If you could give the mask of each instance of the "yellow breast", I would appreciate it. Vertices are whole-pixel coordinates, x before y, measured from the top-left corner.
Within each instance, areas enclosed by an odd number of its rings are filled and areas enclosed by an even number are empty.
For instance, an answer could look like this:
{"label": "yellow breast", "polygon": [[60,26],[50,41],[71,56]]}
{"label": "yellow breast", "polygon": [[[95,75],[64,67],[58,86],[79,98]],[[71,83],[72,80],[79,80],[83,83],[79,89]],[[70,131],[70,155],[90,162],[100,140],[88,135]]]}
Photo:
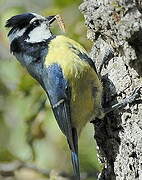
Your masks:
{"label": "yellow breast", "polygon": [[[53,40],[52,41],[49,46],[48,53],[45,63],[47,67],[51,64],[55,63],[59,64],[63,72],[64,78],[69,82],[71,89],[71,105],[70,103],[71,111],[71,116],[73,127],[74,125],[77,129],[79,134],[84,125],[94,116],[94,118],[96,113],[94,109],[94,108],[98,108],[99,105],[100,107],[100,98],[102,91],[102,87],[100,82],[95,71],[94,70],[86,61],[80,59],[80,58],[74,51],[71,47],[72,45],[76,48],[82,53],[86,53],[86,51],[79,44],[72,40],[63,36],[59,36]],[[95,88],[97,89],[95,97],[95,101],[94,102],[93,91]]]}

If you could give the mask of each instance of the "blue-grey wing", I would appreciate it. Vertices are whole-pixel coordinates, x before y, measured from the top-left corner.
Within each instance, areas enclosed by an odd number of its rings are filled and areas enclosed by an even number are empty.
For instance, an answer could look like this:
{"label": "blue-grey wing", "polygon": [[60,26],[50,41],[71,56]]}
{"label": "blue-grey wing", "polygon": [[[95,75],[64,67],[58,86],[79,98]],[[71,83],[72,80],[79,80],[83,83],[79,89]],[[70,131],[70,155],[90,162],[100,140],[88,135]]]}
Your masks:
{"label": "blue-grey wing", "polygon": [[70,91],[68,82],[64,79],[62,71],[59,65],[57,64],[52,64],[47,68],[43,74],[43,78],[42,76],[45,91],[47,92],[51,105],[56,119],[59,126],[61,130],[65,135],[70,143],[72,144],[72,127],[71,122],[70,103]]}
{"label": "blue-grey wing", "polygon": [[70,102],[71,96],[71,92],[68,81],[63,77],[63,74],[61,69],[59,65],[57,64],[51,64],[43,73],[42,78],[43,82],[42,83],[43,87],[47,93],[48,96],[55,116],[55,117],[60,128],[65,135],[68,141],[70,148],[72,152],[71,154],[73,167],[75,174],[78,180],[80,179],[79,161],[78,154],[78,138],[76,128],[72,126],[71,119]]}

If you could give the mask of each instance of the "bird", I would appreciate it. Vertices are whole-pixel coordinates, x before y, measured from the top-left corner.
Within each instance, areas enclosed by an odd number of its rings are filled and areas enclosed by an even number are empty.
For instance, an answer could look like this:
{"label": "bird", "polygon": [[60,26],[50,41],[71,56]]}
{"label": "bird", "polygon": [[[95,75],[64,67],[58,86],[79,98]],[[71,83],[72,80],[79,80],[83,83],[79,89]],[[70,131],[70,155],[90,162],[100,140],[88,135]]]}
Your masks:
{"label": "bird", "polygon": [[37,80],[48,96],[55,118],[59,127],[66,138],[70,149],[73,168],[76,180],[80,180],[80,169],[78,153],[78,139],[82,130],[86,123],[96,118],[101,119],[104,117],[104,112],[102,106],[102,101],[103,87],[94,63],[83,46],[74,40],[62,34],[56,35],[52,33],[51,28],[52,23],[56,20],[55,15],[45,17],[35,13],[30,12],[13,16],[7,20],[5,27],[10,28],[8,35],[10,46],[10,51],[16,58],[27,70],[32,77]]}

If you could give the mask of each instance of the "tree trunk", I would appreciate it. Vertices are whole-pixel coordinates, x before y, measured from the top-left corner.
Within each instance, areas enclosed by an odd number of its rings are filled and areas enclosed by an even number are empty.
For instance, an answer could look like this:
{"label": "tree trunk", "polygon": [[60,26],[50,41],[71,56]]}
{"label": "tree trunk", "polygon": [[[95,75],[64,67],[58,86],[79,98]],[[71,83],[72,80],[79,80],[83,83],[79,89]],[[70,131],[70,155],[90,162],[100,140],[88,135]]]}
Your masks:
{"label": "tree trunk", "polygon": [[[80,6],[80,10],[84,15],[86,24],[88,28],[87,36],[94,42],[91,53],[91,56],[95,63],[98,70],[100,67],[103,60],[106,65],[102,68],[101,75],[104,87],[104,106],[107,107],[120,101],[131,94],[136,87],[142,86],[142,13],[141,0],[85,0]],[[100,180],[142,180],[142,98],[128,105],[124,108],[110,113],[102,120],[94,123],[96,141],[99,148],[100,158],[104,165],[103,171],[98,178]]]}

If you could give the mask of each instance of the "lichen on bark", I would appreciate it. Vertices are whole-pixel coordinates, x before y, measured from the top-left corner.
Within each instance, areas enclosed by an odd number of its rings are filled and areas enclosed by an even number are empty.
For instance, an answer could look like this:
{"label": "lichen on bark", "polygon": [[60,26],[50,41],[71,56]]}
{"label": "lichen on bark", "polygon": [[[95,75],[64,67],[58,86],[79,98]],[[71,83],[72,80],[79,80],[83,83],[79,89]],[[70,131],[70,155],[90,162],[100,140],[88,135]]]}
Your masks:
{"label": "lichen on bark", "polygon": [[[88,28],[87,37],[93,41],[94,43],[90,54],[96,65],[98,70],[102,63],[105,59],[105,65],[102,69],[101,74],[102,80],[104,87],[104,106],[106,107],[121,101],[124,98],[130,95],[135,88],[142,86],[142,13],[141,0],[85,0],[79,7],[85,18],[85,23]],[[100,154],[100,158],[104,165],[103,171],[98,177],[99,180],[142,180],[142,95],[139,99],[128,105],[123,109],[115,111],[107,115],[104,120],[95,122],[94,126],[95,130],[95,139],[96,139]]]}

